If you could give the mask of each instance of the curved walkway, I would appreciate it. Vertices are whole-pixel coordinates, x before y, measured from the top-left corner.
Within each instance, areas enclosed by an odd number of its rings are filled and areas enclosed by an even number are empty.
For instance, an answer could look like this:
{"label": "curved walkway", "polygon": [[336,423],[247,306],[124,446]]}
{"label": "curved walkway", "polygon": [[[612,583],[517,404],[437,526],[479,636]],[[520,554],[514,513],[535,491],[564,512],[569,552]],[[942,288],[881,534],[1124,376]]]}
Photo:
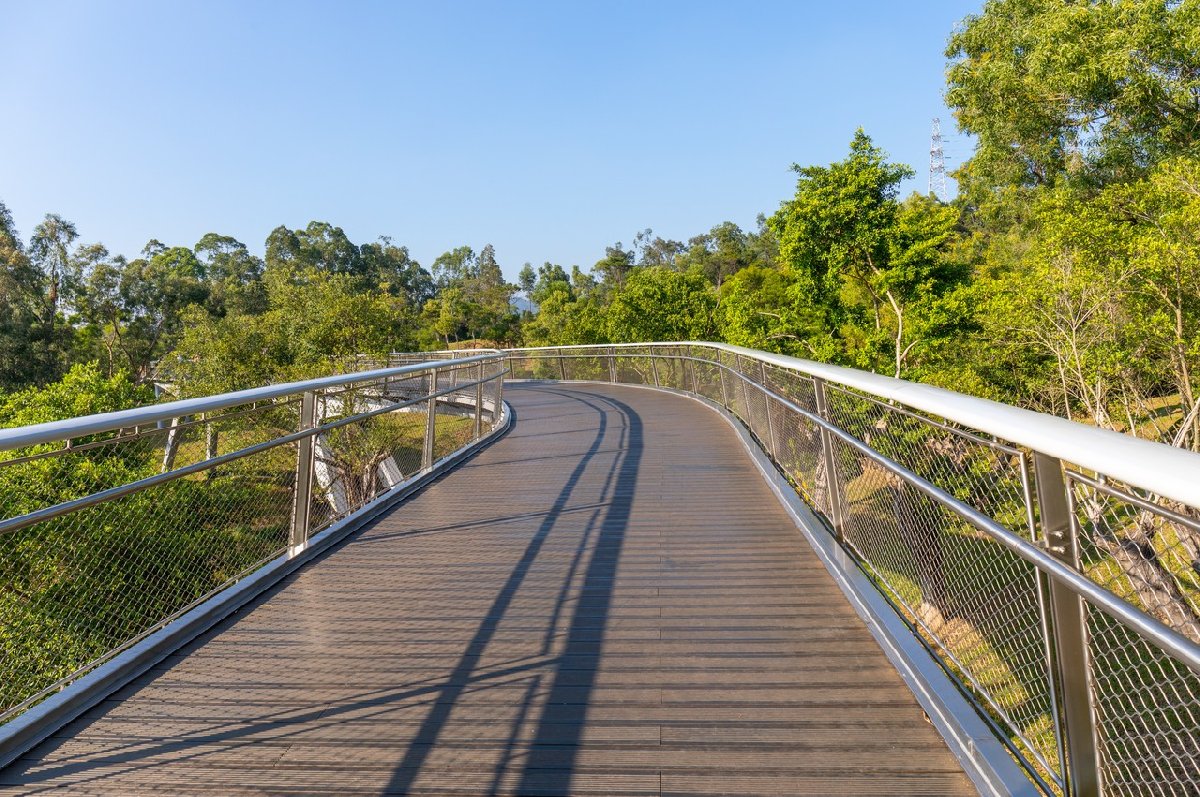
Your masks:
{"label": "curved walkway", "polygon": [[506,391],[518,419],[509,435],[155,668],[0,774],[0,793],[206,794],[893,794],[973,794],[970,784],[903,684],[778,503],[724,420],[701,404],[678,396],[627,387],[525,384]]}

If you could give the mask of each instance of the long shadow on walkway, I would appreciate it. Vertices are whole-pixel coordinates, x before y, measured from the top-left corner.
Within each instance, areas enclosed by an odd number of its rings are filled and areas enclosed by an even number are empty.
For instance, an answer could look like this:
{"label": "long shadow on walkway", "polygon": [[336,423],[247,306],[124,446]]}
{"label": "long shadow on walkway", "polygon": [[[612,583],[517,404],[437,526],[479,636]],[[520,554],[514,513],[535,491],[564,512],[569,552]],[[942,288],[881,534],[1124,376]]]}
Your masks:
{"label": "long shadow on walkway", "polygon": [[[487,646],[577,487],[603,444],[609,423],[607,412],[615,408],[622,418],[620,451],[607,476],[604,492],[611,495],[595,523],[582,537],[546,625],[547,647],[563,610],[593,528],[599,529],[583,578],[581,593],[590,599],[577,601],[569,625],[564,649],[554,661],[548,697],[516,792],[562,794],[568,793],[588,708],[587,698],[594,686],[601,647],[597,640],[597,631],[602,639],[612,601],[612,587],[629,520],[643,445],[643,422],[630,406],[610,397],[584,397],[567,390],[545,390],[588,406],[597,413],[599,423],[595,438],[576,465],[442,687],[416,737],[426,743],[410,746],[395,770],[386,793],[408,793],[464,691],[471,685]],[[492,790],[498,789],[522,725],[530,709],[540,678],[531,681],[513,726],[506,751],[497,764]],[[564,676],[567,660],[572,662],[570,681]]]}

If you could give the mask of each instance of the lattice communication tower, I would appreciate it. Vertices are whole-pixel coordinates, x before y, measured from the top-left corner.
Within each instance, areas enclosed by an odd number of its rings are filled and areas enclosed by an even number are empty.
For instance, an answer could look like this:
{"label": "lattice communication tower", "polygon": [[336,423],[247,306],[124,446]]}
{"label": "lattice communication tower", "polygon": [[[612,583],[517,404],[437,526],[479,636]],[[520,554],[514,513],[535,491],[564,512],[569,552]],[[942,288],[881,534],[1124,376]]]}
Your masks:
{"label": "lattice communication tower", "polygon": [[932,123],[928,191],[942,201],[946,201],[946,170],[943,143],[940,127],[940,119],[935,117]]}

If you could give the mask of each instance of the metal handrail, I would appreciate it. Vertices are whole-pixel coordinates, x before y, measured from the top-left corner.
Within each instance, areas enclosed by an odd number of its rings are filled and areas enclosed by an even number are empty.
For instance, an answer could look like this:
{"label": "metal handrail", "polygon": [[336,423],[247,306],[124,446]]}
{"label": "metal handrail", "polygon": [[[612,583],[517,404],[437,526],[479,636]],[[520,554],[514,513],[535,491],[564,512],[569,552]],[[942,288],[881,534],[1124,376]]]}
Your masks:
{"label": "metal handrail", "polygon": [[[115,499],[171,481],[206,471],[285,445],[322,434],[338,428],[460,392],[465,388],[486,384],[499,375],[493,374],[485,378],[467,381],[408,401],[402,401],[335,421],[317,425],[275,438],[271,440],[115,487],[28,513],[14,518],[0,519],[0,535],[50,520],[81,509]],[[317,380],[297,384],[308,385]]]}
{"label": "metal handrail", "polygon": [[[621,350],[667,345],[680,346],[702,346],[745,357],[841,385],[924,412],[929,413],[1114,478],[1169,499],[1200,508],[1200,454],[1163,444],[982,398],[973,397],[942,388],[848,368],[721,343],[698,341],[684,341],[677,343],[639,343],[617,344]],[[574,346],[517,348],[506,350],[512,353],[597,348],[587,344]]]}
{"label": "metal handrail", "polygon": [[0,429],[0,451],[22,448],[169,420],[180,417],[210,412],[259,401],[267,401],[286,396],[358,383],[421,373],[438,368],[458,368],[472,363],[498,360],[500,354],[493,352],[461,358],[440,360],[270,385],[209,396],[186,399],[124,410],[7,429]]}
{"label": "metal handrail", "polygon": [[[507,349],[513,376],[635,384],[681,391],[715,401],[739,418],[811,506],[827,517],[835,537],[968,695],[1009,739],[1001,739],[1044,792],[1089,795],[1171,793],[1169,784],[1200,788],[1200,776],[1182,771],[1200,752],[1200,646],[1200,582],[1186,567],[1200,568],[1200,525],[1161,499],[1200,509],[1200,454],[929,386],[725,344],[687,341]],[[971,661],[979,650],[959,649],[945,618],[930,621],[914,607],[913,589],[934,607],[966,599],[972,623],[1017,623],[1012,632],[1001,632],[1000,665],[1043,672],[1041,703],[997,692],[989,683],[991,664]],[[904,490],[917,492],[995,544],[966,554],[972,561],[943,561],[943,545],[960,558],[965,538],[926,513]],[[988,512],[956,495],[936,479],[967,484],[973,501],[979,486],[995,491],[1006,476],[989,473],[981,452],[988,450],[1020,482],[1019,496],[987,496]],[[907,486],[894,493],[886,480],[850,488],[846,481],[867,478],[871,472],[842,458],[851,452]],[[961,461],[935,436],[905,431],[906,423],[954,435],[969,451]],[[1020,504],[1032,537],[1027,540],[988,511],[1015,519]],[[996,579],[996,596],[984,594],[964,566]],[[1040,717],[1054,730],[1050,747],[1028,723]],[[928,582],[913,583],[906,561],[920,573],[941,572]],[[1145,751],[1155,746],[1176,763],[1167,768]],[[1147,492],[1148,497],[1114,487],[1114,480]],[[879,526],[879,511],[892,513],[891,526]],[[953,578],[955,597],[937,596]],[[994,441],[969,433],[970,429],[998,438]],[[789,395],[798,389],[810,406]],[[935,473],[926,479],[913,468]]]}

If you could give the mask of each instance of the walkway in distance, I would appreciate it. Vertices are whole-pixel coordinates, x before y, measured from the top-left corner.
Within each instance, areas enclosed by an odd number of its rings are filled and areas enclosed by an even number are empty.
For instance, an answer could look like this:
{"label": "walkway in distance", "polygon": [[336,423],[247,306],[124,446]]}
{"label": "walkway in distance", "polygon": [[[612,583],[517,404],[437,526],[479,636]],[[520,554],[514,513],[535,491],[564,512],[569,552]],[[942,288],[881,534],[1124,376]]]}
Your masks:
{"label": "walkway in distance", "polygon": [[667,393],[617,386],[516,384],[506,391],[517,420],[504,438],[180,651],[0,774],[0,793],[517,794],[527,795],[974,794],[973,788],[902,682],[777,501],[725,420],[700,403]]}

